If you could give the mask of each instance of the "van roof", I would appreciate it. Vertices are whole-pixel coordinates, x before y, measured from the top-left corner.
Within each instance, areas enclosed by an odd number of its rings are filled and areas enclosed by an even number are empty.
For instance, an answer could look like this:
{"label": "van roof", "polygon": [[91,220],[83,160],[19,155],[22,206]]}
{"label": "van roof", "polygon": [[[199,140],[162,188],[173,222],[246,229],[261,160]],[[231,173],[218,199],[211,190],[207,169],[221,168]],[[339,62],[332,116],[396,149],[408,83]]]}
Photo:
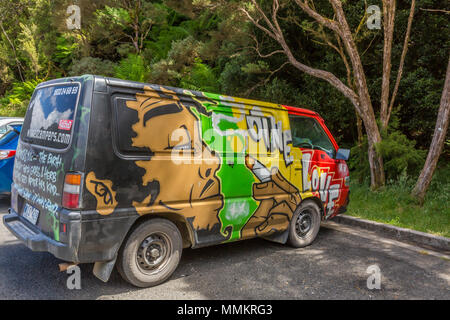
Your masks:
{"label": "van roof", "polygon": [[[192,95],[203,98],[206,97],[218,101],[224,102],[230,105],[237,105],[241,104],[261,106],[276,109],[288,109],[288,111],[297,114],[303,114],[315,116],[319,114],[309,109],[284,105],[268,102],[219,94],[192,90],[188,90],[186,89],[168,86],[164,86],[164,87],[173,91],[179,95]],[[120,79],[116,78],[85,74],[81,76],[69,77],[56,79],[40,83],[37,88],[48,85],[59,83],[62,81],[95,80],[95,88],[100,88],[104,87],[105,82],[110,85],[115,86],[140,90],[142,90],[144,86],[148,86],[158,91],[159,91],[159,85]]]}

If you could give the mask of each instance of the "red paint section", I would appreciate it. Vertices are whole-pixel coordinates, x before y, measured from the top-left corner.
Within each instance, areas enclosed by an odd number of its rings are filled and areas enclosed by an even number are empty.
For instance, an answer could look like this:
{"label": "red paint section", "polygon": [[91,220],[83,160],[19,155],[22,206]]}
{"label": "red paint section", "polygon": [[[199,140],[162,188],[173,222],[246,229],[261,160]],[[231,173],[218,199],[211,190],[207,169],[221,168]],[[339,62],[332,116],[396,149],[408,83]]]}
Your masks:
{"label": "red paint section", "polygon": [[[302,156],[302,170],[303,192],[311,191],[315,197],[319,198],[323,204],[326,219],[331,218],[338,214],[340,209],[347,206],[348,202],[349,188],[346,184],[349,174],[348,166],[344,160],[337,160],[330,157],[325,151],[301,148]],[[323,120],[318,113],[307,109],[286,106],[282,106],[287,109],[289,114],[313,118],[316,119],[325,132],[337,151],[339,147],[333,136],[326,126]]]}

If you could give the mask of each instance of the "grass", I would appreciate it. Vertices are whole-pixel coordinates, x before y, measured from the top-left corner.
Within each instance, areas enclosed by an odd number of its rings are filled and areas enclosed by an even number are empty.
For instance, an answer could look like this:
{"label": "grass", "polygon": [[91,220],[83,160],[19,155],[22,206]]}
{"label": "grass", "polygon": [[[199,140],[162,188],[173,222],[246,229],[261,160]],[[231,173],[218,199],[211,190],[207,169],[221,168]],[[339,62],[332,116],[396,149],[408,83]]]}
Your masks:
{"label": "grass", "polygon": [[405,175],[401,176],[398,181],[390,181],[383,189],[376,191],[371,191],[369,187],[368,183],[362,184],[352,181],[351,186],[350,203],[346,214],[353,216],[375,221],[380,222],[446,237],[450,237],[450,166],[447,166],[436,171],[422,207],[418,205],[415,199],[411,198],[410,193],[414,185],[416,180]]}

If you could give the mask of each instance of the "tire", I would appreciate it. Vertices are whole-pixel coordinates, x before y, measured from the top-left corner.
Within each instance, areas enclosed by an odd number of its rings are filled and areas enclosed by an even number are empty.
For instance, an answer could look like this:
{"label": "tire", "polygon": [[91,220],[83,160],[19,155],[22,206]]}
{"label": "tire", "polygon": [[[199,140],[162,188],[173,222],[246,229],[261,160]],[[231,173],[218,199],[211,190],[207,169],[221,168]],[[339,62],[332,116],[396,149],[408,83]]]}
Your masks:
{"label": "tire", "polygon": [[126,239],[119,252],[117,264],[117,268],[122,277],[128,282],[137,287],[148,287],[155,286],[162,283],[170,277],[177,267],[181,258],[182,250],[182,237],[176,225],[165,219],[156,218],[147,220],[137,226]]}
{"label": "tire", "polygon": [[292,246],[298,248],[304,247],[310,245],[315,239],[317,235],[320,228],[321,216],[320,209],[316,203],[312,201],[306,201],[301,204],[297,209],[292,218],[289,228],[289,232],[288,243]]}

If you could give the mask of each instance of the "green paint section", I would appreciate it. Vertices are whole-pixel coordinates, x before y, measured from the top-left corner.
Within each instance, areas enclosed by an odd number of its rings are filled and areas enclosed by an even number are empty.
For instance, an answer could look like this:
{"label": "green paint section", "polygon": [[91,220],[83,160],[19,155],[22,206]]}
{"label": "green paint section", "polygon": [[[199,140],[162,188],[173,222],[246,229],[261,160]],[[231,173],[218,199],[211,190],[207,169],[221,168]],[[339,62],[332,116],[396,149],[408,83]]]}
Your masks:
{"label": "green paint section", "polygon": [[53,237],[55,241],[59,241],[59,221],[55,216],[55,215],[50,212],[48,212],[46,216],[46,221],[48,225],[52,229],[53,233]]}
{"label": "green paint section", "polygon": [[[244,162],[245,156],[245,148],[239,153],[235,152],[231,153],[232,147],[230,142],[240,138],[243,146],[245,142],[244,137],[235,130],[239,129],[236,123],[223,119],[217,124],[221,131],[231,130],[230,136],[222,136],[218,131],[213,130],[211,118],[199,113],[193,108],[191,108],[201,121],[202,127],[202,135],[204,140],[212,150],[216,151],[221,157],[222,165],[217,175],[221,181],[221,191],[224,197],[224,206],[218,215],[221,222],[221,231],[225,236],[229,236],[229,241],[233,241],[241,238],[241,230],[257,208],[259,204],[253,198],[247,196],[252,194],[252,190],[255,179],[250,170],[246,167]],[[203,103],[208,112],[222,113],[228,116],[232,116],[232,111],[230,107],[221,105],[219,111],[214,104]],[[204,94],[213,99],[219,99],[219,95]],[[226,159],[220,150],[223,148],[228,151]],[[224,231],[231,226],[231,236]]]}

